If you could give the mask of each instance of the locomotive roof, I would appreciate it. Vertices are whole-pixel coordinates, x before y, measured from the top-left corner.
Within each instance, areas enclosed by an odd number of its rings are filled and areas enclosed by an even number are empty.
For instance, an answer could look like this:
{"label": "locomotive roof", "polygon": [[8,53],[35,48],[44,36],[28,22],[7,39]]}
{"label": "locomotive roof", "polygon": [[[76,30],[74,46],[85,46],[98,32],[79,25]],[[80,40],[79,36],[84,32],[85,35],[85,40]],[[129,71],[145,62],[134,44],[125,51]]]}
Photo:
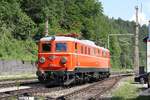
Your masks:
{"label": "locomotive roof", "polygon": [[[62,36],[55,36],[55,41],[74,41],[75,43],[75,41],[83,44],[95,47],[105,49],[103,50],[108,50],[108,49],[101,47],[97,46],[93,41],[87,40],[80,40],[75,38]],[[41,38],[40,41],[49,41],[53,38],[51,37],[43,37],[45,38]]]}

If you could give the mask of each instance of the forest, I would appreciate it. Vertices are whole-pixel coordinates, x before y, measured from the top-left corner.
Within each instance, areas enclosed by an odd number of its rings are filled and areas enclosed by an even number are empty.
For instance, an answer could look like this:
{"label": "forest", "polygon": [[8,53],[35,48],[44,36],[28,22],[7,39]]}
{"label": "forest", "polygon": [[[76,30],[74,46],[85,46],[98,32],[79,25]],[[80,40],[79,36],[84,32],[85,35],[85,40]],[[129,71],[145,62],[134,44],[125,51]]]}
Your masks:
{"label": "forest", "polygon": [[[111,18],[104,14],[103,7],[102,3],[98,0],[0,0],[0,59],[10,60],[14,59],[21,60],[37,61],[37,46],[36,42],[39,38],[43,37],[42,33],[44,32],[45,22],[46,18],[49,18],[49,36],[54,35],[58,33],[76,33],[80,34],[82,39],[86,39],[94,41],[97,45],[108,48],[108,36],[111,34],[135,34],[135,22],[127,21],[123,20],[120,18],[117,19]],[[132,68],[134,54],[133,56],[134,44],[134,36],[123,35],[119,36],[115,35],[109,37],[109,49],[111,53],[111,63],[113,67],[120,68],[124,67],[127,68]],[[145,65],[146,61],[145,55],[146,47],[144,42],[143,44],[143,38],[147,37],[148,30],[146,25],[140,25],[139,41],[140,55],[140,66]]]}

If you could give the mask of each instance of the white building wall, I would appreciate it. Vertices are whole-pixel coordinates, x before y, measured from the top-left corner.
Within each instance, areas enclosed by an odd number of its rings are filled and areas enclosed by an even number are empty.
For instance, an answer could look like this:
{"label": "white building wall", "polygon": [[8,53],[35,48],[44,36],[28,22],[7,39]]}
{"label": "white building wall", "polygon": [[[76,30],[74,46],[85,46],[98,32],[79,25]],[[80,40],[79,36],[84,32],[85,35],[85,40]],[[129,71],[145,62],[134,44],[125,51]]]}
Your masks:
{"label": "white building wall", "polygon": [[147,72],[150,72],[150,41],[147,41]]}

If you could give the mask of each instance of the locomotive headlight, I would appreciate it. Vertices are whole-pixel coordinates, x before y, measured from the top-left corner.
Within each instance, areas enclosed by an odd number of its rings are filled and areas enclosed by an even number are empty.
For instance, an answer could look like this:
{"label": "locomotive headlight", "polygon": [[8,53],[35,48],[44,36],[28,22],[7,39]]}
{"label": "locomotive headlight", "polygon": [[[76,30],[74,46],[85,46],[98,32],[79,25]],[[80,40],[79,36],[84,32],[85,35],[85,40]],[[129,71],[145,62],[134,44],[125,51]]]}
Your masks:
{"label": "locomotive headlight", "polygon": [[39,60],[40,63],[44,63],[45,61],[45,57],[41,57]]}
{"label": "locomotive headlight", "polygon": [[61,57],[60,62],[62,64],[66,64],[67,60],[67,58],[65,57]]}

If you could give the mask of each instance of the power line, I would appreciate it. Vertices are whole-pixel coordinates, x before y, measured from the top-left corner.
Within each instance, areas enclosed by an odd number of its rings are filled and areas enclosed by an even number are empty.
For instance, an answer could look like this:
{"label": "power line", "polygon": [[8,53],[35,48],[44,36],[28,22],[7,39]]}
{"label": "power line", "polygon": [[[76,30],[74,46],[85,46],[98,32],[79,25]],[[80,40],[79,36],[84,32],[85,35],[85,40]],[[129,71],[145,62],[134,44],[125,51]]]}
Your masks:
{"label": "power line", "polygon": [[129,34],[109,34],[107,40],[107,47],[109,50],[110,46],[110,36],[133,36],[135,34],[131,34],[127,33]]}

